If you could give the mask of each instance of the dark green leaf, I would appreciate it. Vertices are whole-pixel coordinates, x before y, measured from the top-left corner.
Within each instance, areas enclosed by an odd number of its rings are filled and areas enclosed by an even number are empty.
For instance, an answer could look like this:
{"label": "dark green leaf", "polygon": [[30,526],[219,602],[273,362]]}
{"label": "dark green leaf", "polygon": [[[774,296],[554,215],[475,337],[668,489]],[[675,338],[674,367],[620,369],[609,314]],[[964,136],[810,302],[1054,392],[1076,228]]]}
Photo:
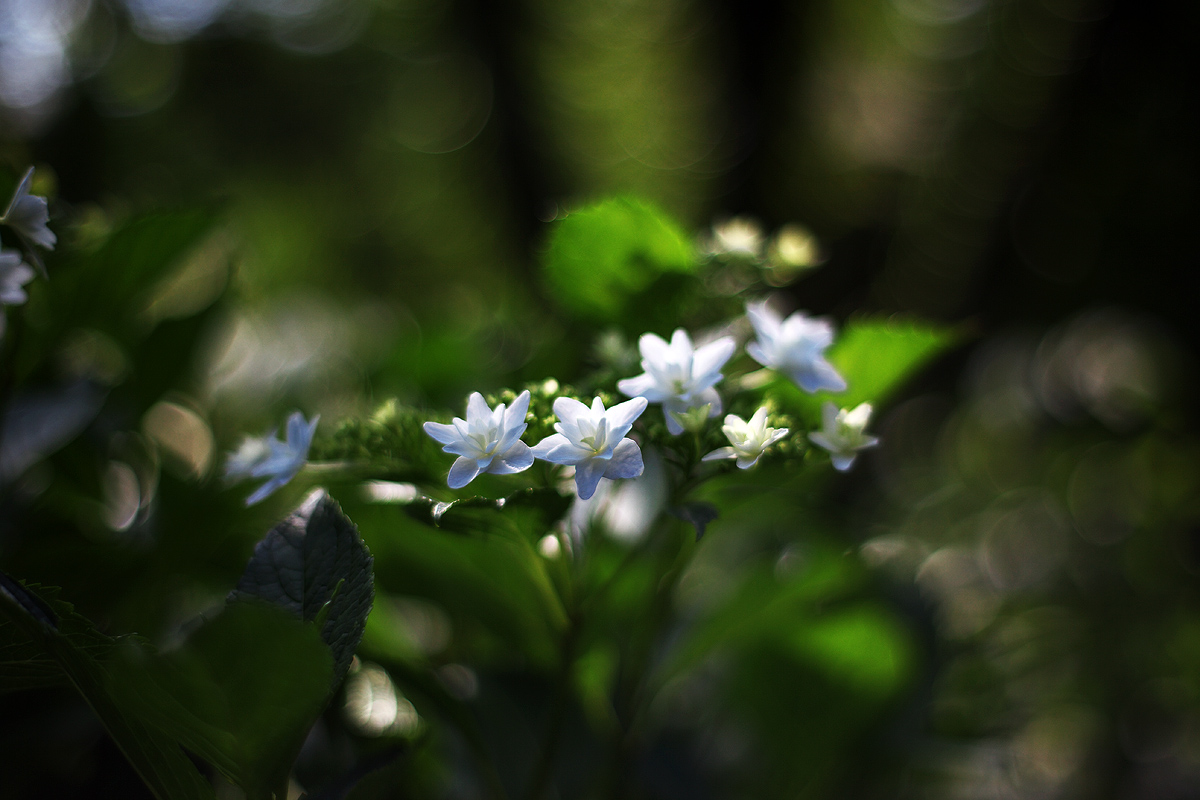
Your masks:
{"label": "dark green leaf", "polygon": [[455,532],[484,534],[495,533],[512,525],[525,529],[528,536],[537,541],[559,520],[566,514],[572,499],[552,489],[536,489],[530,488],[496,499],[477,496],[444,503],[428,497],[419,497],[404,506],[409,514],[421,522]]}
{"label": "dark green leaf", "polygon": [[[0,591],[0,616],[5,617],[47,657],[53,660],[92,708],[139,775],[159,800],[214,800],[213,791],[175,741],[164,736],[131,709],[118,701],[109,691],[110,677],[107,667],[96,658],[93,650],[80,645],[80,638],[89,640],[97,647],[111,647],[112,641],[96,631],[89,622],[64,603],[50,603],[43,597],[40,602],[52,607],[60,622],[58,630],[52,627],[41,618],[30,614],[25,603],[16,601],[11,591]],[[34,592],[27,586],[22,588],[28,595]]]}
{"label": "dark green leaf", "polygon": [[269,532],[259,543],[231,599],[259,598],[283,607],[300,619],[313,623],[321,615],[325,621],[319,633],[333,652],[335,683],[343,679],[363,633],[373,598],[372,558],[353,524],[324,490],[315,490],[298,509]]}
{"label": "dark green leaf", "polygon": [[109,688],[118,698],[246,789],[250,797],[263,796],[285,779],[309,729],[328,701],[333,668],[330,652],[314,626],[299,621],[287,611],[267,602],[231,602],[218,616],[202,625],[181,648],[159,656],[132,644],[121,649],[114,658]]}
{"label": "dark green leaf", "polygon": [[544,259],[544,273],[549,287],[555,298],[570,311],[594,321],[610,320],[620,315],[630,298],[646,289],[663,273],[691,273],[696,267],[696,258],[693,244],[683,231],[658,208],[640,199],[621,197],[609,199],[572,213],[555,225]]}

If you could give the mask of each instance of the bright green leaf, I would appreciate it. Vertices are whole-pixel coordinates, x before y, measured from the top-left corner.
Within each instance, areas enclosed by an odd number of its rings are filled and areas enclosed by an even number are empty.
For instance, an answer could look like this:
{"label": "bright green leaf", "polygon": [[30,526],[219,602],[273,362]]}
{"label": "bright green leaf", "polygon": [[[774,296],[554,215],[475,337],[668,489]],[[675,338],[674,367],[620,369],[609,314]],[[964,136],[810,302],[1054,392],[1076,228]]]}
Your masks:
{"label": "bright green leaf", "polygon": [[544,259],[544,273],[549,288],[556,299],[569,310],[591,320],[610,320],[620,315],[630,297],[646,289],[663,273],[691,273],[697,264],[694,247],[687,235],[659,209],[644,200],[619,196],[571,213],[555,225]]}
{"label": "bright green leaf", "polygon": [[829,351],[829,360],[848,383],[847,391],[839,393],[819,392],[814,395],[807,394],[782,376],[776,381],[773,388],[788,409],[801,415],[811,423],[819,419],[821,406],[828,400],[843,408],[852,408],[863,402],[880,404],[935,357],[961,341],[961,332],[913,320],[863,319],[848,323]]}

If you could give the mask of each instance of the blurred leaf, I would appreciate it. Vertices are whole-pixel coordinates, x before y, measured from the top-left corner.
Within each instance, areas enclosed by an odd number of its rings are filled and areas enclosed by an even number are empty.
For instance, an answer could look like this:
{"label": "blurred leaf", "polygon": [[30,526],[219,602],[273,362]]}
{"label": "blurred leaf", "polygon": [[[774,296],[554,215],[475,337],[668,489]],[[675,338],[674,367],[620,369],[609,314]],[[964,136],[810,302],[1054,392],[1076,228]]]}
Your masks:
{"label": "blurred leaf", "polygon": [[811,423],[819,420],[821,407],[828,400],[843,408],[852,408],[863,402],[881,404],[908,379],[935,357],[960,341],[963,336],[959,331],[914,320],[878,319],[864,319],[849,322],[829,351],[829,359],[848,383],[847,391],[840,393],[819,392],[814,395],[806,394],[785,378],[778,379],[773,386],[787,407],[800,414]]}
{"label": "blurred leaf", "polygon": [[787,638],[795,653],[827,675],[831,682],[846,684],[856,692],[885,698],[903,686],[912,674],[915,657],[911,640],[896,618],[876,603],[863,602],[847,608],[841,608],[792,630]]}
{"label": "blurred leaf", "polygon": [[[552,666],[558,658],[558,638],[566,623],[566,613],[547,572],[546,565],[527,535],[498,524],[495,536],[459,536],[418,522],[396,505],[371,504],[355,508],[355,516],[376,557],[375,570],[381,589],[395,594],[425,598],[444,608],[452,617],[455,634],[453,646],[470,651],[457,656],[482,662],[522,660],[544,668]],[[498,522],[505,514],[492,512]]]}
{"label": "blurred leaf", "polygon": [[283,608],[307,622],[320,622],[320,635],[333,652],[333,679],[336,684],[344,677],[363,634],[374,594],[372,558],[354,525],[324,490],[315,490],[296,511],[276,526],[259,542],[245,571],[230,599],[234,601],[249,597],[260,598]]}
{"label": "blurred leaf", "polygon": [[333,672],[331,654],[314,626],[297,620],[283,608],[264,602],[235,602],[198,629],[181,648],[158,656],[132,644],[121,649],[112,661],[110,685],[114,695],[155,723],[158,727],[242,786],[251,798],[264,797],[285,779],[308,731],[328,700]]}
{"label": "blurred leaf", "polygon": [[212,227],[218,216],[213,209],[190,209],[152,212],[133,219],[116,230],[97,249],[68,251],[60,258],[53,280],[46,284],[46,298],[50,307],[48,316],[57,327],[93,327],[111,334],[125,344],[149,331],[138,315],[155,284],[188,253]]}
{"label": "blurred leaf", "polygon": [[568,310],[593,321],[613,320],[622,313],[631,297],[647,289],[664,273],[690,273],[697,267],[694,247],[688,236],[660,210],[646,201],[629,197],[619,197],[606,200],[572,213],[554,226],[544,258],[544,275],[553,296]]}
{"label": "blurred leaf", "polygon": [[[52,659],[89,704],[131,764],[159,800],[213,800],[214,792],[177,744],[149,725],[130,708],[119,702],[109,691],[110,676],[107,668],[94,655],[95,648],[111,647],[114,642],[95,630],[89,621],[74,612],[69,604],[48,601],[43,596],[36,605],[50,607],[61,622],[56,629],[40,615],[30,613],[29,599],[4,588],[0,593],[0,614],[22,632],[44,654]],[[30,586],[22,588],[26,595],[36,595]]]}
{"label": "blurred leaf", "polygon": [[780,581],[772,567],[750,570],[744,578],[739,590],[691,630],[665,665],[665,674],[669,675],[697,664],[709,653],[717,648],[735,646],[756,639],[790,637],[794,631],[812,619],[819,604],[855,588],[861,583],[862,574],[857,562],[831,550],[813,548],[805,557],[806,566],[799,574],[786,581]]}
{"label": "blurred leaf", "polygon": [[19,392],[12,397],[0,423],[4,429],[0,433],[0,484],[9,482],[22,474],[32,465],[66,445],[91,423],[104,404],[105,392],[87,381],[77,381],[52,390]]}

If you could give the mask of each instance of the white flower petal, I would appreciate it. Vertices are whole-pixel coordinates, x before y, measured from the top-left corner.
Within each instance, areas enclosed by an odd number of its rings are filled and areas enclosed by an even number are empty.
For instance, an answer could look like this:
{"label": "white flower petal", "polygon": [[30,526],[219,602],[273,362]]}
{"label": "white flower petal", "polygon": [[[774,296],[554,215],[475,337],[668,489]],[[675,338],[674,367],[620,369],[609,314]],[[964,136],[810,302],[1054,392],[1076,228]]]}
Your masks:
{"label": "white flower petal", "polygon": [[566,465],[575,464],[590,457],[593,452],[571,442],[566,436],[560,434],[553,434],[540,442],[532,448],[533,455],[537,458],[553,463]]}
{"label": "white flower petal", "polygon": [[837,471],[846,471],[850,469],[856,457],[853,452],[847,454],[843,453],[837,453],[831,454],[831,458],[832,464]]}
{"label": "white flower petal", "polygon": [[692,368],[693,375],[699,379],[705,376],[716,375],[734,353],[736,346],[735,339],[726,335],[697,349],[694,354]]}
{"label": "white flower petal", "polygon": [[448,445],[460,441],[460,437],[457,430],[454,426],[447,424],[428,421],[423,424],[423,430],[432,438],[440,444]]}
{"label": "white flower petal", "polygon": [[457,458],[449,472],[447,480],[450,489],[460,489],[472,481],[481,471],[479,462],[475,459],[464,456]]}
{"label": "white flower petal", "polygon": [[576,464],[575,471],[575,480],[579,499],[588,500],[593,494],[608,465],[608,460],[592,458]]}
{"label": "white flower petal", "polygon": [[491,474],[515,474],[527,469],[534,463],[534,452],[525,442],[517,441],[512,447],[494,458],[487,470]]}
{"label": "white flower petal", "polygon": [[590,409],[580,401],[567,397],[557,397],[553,404],[554,413],[565,426],[569,428],[573,426],[578,428],[578,418],[591,419]]}
{"label": "white flower petal", "polygon": [[661,403],[667,398],[672,396],[671,393],[660,388],[655,378],[647,373],[638,376],[619,380],[617,386],[622,393],[630,397],[643,397],[652,403]]}
{"label": "white flower petal", "polygon": [[639,477],[643,472],[644,466],[641,451],[637,443],[627,438],[619,442],[613,451],[612,457],[608,462],[602,476],[609,479],[623,479]]}
{"label": "white flower petal", "polygon": [[625,437],[636,419],[644,412],[648,405],[648,401],[643,397],[638,397],[615,405],[604,413],[604,418],[607,422],[607,441],[616,442]]}
{"label": "white flower petal", "polygon": [[639,351],[643,359],[650,362],[656,363],[662,363],[668,360],[670,347],[667,342],[655,334],[651,333],[645,333],[639,339]]}
{"label": "white flower petal", "polygon": [[738,454],[734,448],[729,446],[719,448],[709,453],[702,457],[702,461],[711,461],[715,460],[736,458]]}
{"label": "white flower petal", "polygon": [[492,412],[486,401],[479,392],[472,392],[468,398],[467,413],[467,423],[474,433],[477,425],[485,425],[490,419]]}
{"label": "white flower petal", "polygon": [[506,410],[503,424],[506,430],[510,430],[515,429],[518,425],[524,427],[530,401],[530,392],[526,389],[514,400],[511,406]]}

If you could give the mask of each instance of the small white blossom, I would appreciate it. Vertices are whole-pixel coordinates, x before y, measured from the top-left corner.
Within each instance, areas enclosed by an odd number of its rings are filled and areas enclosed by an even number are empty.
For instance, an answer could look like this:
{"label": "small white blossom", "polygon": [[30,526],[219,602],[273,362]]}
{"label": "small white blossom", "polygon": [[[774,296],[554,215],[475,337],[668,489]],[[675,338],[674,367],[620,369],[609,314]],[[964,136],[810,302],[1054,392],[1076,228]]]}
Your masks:
{"label": "small white blossom", "polygon": [[747,315],[757,334],[757,341],[747,345],[747,353],[764,366],[776,369],[788,375],[803,390],[812,393],[822,390],[839,392],[846,390],[846,382],[826,359],[824,352],[833,343],[834,333],[832,324],[826,320],[809,317],[799,312],[794,313],[784,320],[767,306],[765,302],[747,304]]}
{"label": "small white blossom", "polygon": [[830,452],[833,465],[838,471],[846,471],[851,467],[858,451],[876,446],[879,440],[864,433],[873,409],[869,403],[864,403],[851,410],[839,409],[833,402],[827,402],[823,407],[823,430],[810,433],[808,438],[814,443]]}
{"label": "small white blossom", "polygon": [[756,220],[746,217],[735,217],[713,225],[711,238],[708,249],[711,256],[737,256],[756,259],[761,258],[764,241],[763,229]]}
{"label": "small white blossom", "polygon": [[53,249],[57,240],[56,235],[46,226],[49,219],[47,199],[29,194],[34,168],[30,167],[17,187],[7,209],[0,218],[0,222],[10,227],[25,240],[47,249]]}
{"label": "small white blossom", "polygon": [[638,477],[644,471],[641,450],[633,440],[625,438],[633,423],[646,409],[648,402],[644,397],[637,397],[606,410],[600,398],[595,398],[591,408],[572,398],[558,397],[552,407],[559,420],[554,426],[557,433],[545,438],[533,448],[533,456],[553,463],[574,466],[578,498],[585,500],[593,495],[601,478],[617,479]]}
{"label": "small white blossom", "polygon": [[7,251],[0,249],[0,305],[19,305],[25,303],[28,299],[24,287],[35,275],[34,270],[24,262],[20,253],[16,251]]}
{"label": "small white blossom", "polygon": [[529,468],[534,460],[531,448],[519,439],[528,426],[525,421],[531,394],[525,390],[514,401],[510,408],[501,402],[492,410],[479,392],[472,393],[468,400],[466,420],[455,417],[451,424],[425,422],[423,428],[428,435],[444,446],[442,451],[459,456],[450,469],[447,482],[451,489],[463,488],[481,473],[512,474]]}
{"label": "small white blossom", "polygon": [[[5,251],[0,248],[0,308],[9,305],[20,305],[27,301],[27,296],[24,285],[34,278],[34,270],[23,261],[21,255],[14,251]],[[6,323],[4,314],[0,311],[0,336],[4,331]]]}
{"label": "small white blossom", "polygon": [[278,440],[275,430],[264,437],[247,437],[236,452],[229,454],[225,467],[225,479],[234,481],[249,478],[269,478],[245,501],[248,506],[259,502],[290,481],[305,464],[319,417],[315,416],[309,423],[301,412],[293,412],[286,422],[286,441]]}
{"label": "small white blossom", "polygon": [[695,349],[688,334],[682,329],[676,329],[669,344],[660,337],[651,333],[643,334],[638,341],[642,357],[641,364],[645,374],[618,381],[619,391],[631,397],[644,397],[648,402],[662,404],[669,432],[674,435],[682,434],[684,427],[674,415],[706,405],[710,406],[708,417],[718,416],[722,409],[721,399],[714,387],[723,377],[720,370],[733,354],[736,346],[733,337],[723,337]]}
{"label": "small white blossom", "polygon": [[736,415],[732,414],[726,416],[722,430],[732,446],[719,448],[703,456],[703,461],[735,458],[738,468],[747,469],[755,465],[767,448],[788,434],[789,428],[771,428],[766,425],[768,410],[764,405],[758,409],[748,422]]}

